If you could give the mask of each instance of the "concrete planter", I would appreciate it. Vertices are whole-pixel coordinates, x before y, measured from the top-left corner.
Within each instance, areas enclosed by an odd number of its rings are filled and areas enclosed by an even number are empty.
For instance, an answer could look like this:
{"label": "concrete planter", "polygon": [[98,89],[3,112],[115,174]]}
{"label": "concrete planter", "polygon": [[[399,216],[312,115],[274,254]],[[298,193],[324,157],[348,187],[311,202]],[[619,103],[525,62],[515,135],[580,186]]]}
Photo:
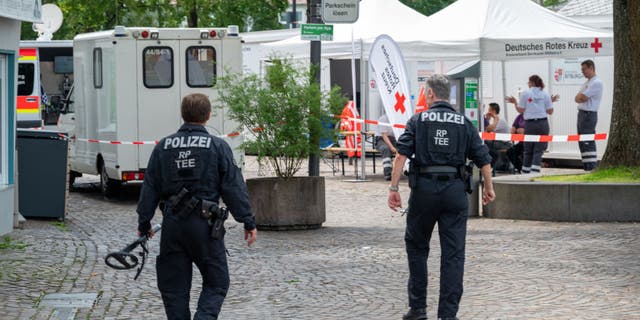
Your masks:
{"label": "concrete planter", "polygon": [[499,180],[495,179],[493,184],[497,196],[494,202],[484,207],[483,215],[492,218],[527,220],[585,222],[640,221],[640,184],[636,183],[621,184],[603,183],[565,183]]}
{"label": "concrete planter", "polygon": [[255,217],[258,230],[286,230],[315,229],[320,228],[326,219],[325,190],[324,177],[295,177],[290,179],[276,178],[259,178],[247,179],[247,185],[251,204]]}

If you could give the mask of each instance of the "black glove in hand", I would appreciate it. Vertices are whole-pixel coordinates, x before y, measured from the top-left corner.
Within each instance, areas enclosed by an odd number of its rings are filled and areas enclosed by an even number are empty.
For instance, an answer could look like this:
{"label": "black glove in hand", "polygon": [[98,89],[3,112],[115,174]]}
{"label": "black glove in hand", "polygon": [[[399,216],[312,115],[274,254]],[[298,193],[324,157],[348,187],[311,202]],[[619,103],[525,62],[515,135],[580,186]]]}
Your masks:
{"label": "black glove in hand", "polygon": [[138,229],[138,230],[141,236],[147,235],[150,233],[151,229],[151,225],[150,221],[146,221],[148,222],[140,223],[139,222]]}

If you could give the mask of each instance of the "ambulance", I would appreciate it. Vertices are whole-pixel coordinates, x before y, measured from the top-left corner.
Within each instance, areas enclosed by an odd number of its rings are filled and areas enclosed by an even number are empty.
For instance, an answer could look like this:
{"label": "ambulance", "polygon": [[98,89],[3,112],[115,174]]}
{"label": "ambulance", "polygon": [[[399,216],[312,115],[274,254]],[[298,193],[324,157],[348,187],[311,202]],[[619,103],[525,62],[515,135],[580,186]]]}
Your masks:
{"label": "ambulance", "polygon": [[[62,116],[59,125],[60,129],[70,134],[70,183],[83,174],[96,174],[100,176],[102,193],[107,197],[115,196],[123,183],[142,182],[151,152],[158,140],[177,131],[181,124],[180,105],[183,96],[193,93],[203,93],[215,101],[217,96],[216,79],[228,72],[242,72],[241,42],[236,25],[228,28],[171,28],[117,27],[113,30],[79,34],[73,39],[73,65],[75,77],[71,112]],[[228,118],[227,110],[216,108],[214,104],[212,116],[206,127],[210,134],[218,136],[226,140],[233,150],[235,162],[242,165],[244,153],[239,147],[243,139],[242,135],[235,134],[240,125]]]}
{"label": "ambulance", "polygon": [[18,65],[18,89],[16,103],[17,119],[17,128],[33,128],[40,127],[44,124],[56,124],[58,115],[65,110],[73,82],[73,63],[72,58],[73,44],[71,40],[45,40],[41,41],[20,41]]}

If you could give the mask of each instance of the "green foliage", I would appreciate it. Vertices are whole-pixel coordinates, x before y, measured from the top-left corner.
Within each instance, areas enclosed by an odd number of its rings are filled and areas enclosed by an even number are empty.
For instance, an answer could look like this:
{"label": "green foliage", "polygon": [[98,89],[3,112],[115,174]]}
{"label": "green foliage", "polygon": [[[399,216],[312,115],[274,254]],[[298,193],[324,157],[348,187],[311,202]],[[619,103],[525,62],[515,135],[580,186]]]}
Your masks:
{"label": "green foliage", "polygon": [[311,75],[306,69],[293,63],[289,59],[273,57],[264,78],[251,74],[244,76],[233,74],[219,78],[217,83],[219,94],[218,106],[228,108],[230,117],[251,132],[252,136],[244,143],[244,147],[256,153],[259,161],[267,161],[278,177],[288,178],[294,176],[301,167],[303,160],[311,154],[319,153],[319,144],[315,138],[315,143],[308,138],[313,130],[322,132],[322,119],[330,119],[330,114],[338,110],[347,100],[340,95],[340,90],[337,86],[325,93],[321,92],[319,85],[313,82]]}
{"label": "green foliage", "polygon": [[54,225],[56,227],[61,231],[70,231],[69,227],[68,226],[65,222],[61,221],[57,221],[52,223],[52,225]]}
{"label": "green foliage", "polygon": [[613,167],[609,168],[600,168],[593,172],[588,174],[570,175],[547,176],[536,179],[536,180],[545,181],[572,182],[590,182],[613,183],[640,183],[640,167]]}
{"label": "green foliage", "polygon": [[561,4],[563,4],[568,1],[566,0],[544,0],[543,3],[544,6],[547,7],[552,7],[557,6]]}
{"label": "green foliage", "polygon": [[21,241],[16,241],[12,240],[9,236],[4,236],[2,242],[0,242],[0,250],[13,249],[23,250],[23,249],[27,247],[28,245]]}
{"label": "green foliage", "polygon": [[279,21],[279,14],[283,12],[287,9],[288,4],[288,0],[263,0],[259,1],[253,0],[229,0],[225,1],[215,1],[216,5],[213,11],[213,25],[223,26],[234,25],[238,25],[242,31],[246,30],[247,22],[251,20],[251,31],[281,29],[282,27]]}
{"label": "green foliage", "polygon": [[[73,39],[77,34],[81,33],[112,29],[117,25],[129,26],[174,27],[184,26],[195,27],[226,27],[230,25],[238,25],[243,31],[248,20],[252,20],[252,31],[282,28],[277,18],[279,14],[287,9],[287,0],[186,0],[182,1],[166,0],[44,0],[43,3],[54,3],[62,10],[64,19],[62,27],[54,35],[54,39]],[[36,40],[37,34],[32,29],[32,24],[24,22],[22,25],[21,40]]]}
{"label": "green foliage", "polygon": [[[433,14],[443,9],[449,5],[455,2],[457,0],[399,0],[404,4],[423,14],[428,16]],[[551,7],[559,5],[564,3],[568,0],[544,0],[543,2],[545,7]],[[535,3],[541,3],[537,0],[536,0]]]}
{"label": "green foliage", "polygon": [[433,14],[437,12],[456,1],[457,0],[399,0],[404,4],[423,14],[428,16]]}

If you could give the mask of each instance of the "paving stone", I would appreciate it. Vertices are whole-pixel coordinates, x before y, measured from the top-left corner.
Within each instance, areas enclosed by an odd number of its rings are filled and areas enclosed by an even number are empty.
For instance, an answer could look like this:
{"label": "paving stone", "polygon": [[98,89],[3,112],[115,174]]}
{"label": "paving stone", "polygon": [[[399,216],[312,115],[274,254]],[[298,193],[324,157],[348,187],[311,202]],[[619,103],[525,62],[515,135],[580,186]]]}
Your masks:
{"label": "paving stone", "polygon": [[[258,242],[248,249],[242,238],[242,227],[229,219],[226,243],[230,253],[231,287],[219,319],[399,319],[407,309],[406,286],[408,271],[404,246],[404,218],[386,208],[387,184],[379,173],[370,182],[354,183],[343,181],[354,177],[335,177],[324,163],[320,173],[326,177],[327,220],[321,229],[289,232],[258,232]],[[640,223],[565,223],[499,220],[471,218],[468,225],[464,294],[458,315],[462,319],[640,319]],[[106,200],[99,194],[99,176],[79,177],[69,200],[69,208],[64,227],[55,226],[51,220],[28,219],[23,230],[15,230],[9,235],[13,241],[28,244],[24,249],[0,249],[0,319],[51,319],[62,312],[41,303],[48,294],[97,294],[92,305],[77,307],[74,319],[165,319],[164,310],[156,284],[155,259],[159,244],[157,237],[148,243],[151,254],[139,279],[133,282],[134,271],[116,271],[107,267],[102,260],[107,253],[121,248],[134,239],[137,223],[135,210],[140,186],[127,186],[123,195],[115,200]],[[440,250],[438,236],[433,236],[428,267],[428,315],[435,319],[437,310]],[[202,279],[196,270],[194,274],[191,311],[195,311]],[[247,157],[246,177],[257,177],[260,170],[253,157]],[[406,204],[408,189],[404,180],[400,191]],[[157,215],[153,222],[160,222],[161,215]]]}

